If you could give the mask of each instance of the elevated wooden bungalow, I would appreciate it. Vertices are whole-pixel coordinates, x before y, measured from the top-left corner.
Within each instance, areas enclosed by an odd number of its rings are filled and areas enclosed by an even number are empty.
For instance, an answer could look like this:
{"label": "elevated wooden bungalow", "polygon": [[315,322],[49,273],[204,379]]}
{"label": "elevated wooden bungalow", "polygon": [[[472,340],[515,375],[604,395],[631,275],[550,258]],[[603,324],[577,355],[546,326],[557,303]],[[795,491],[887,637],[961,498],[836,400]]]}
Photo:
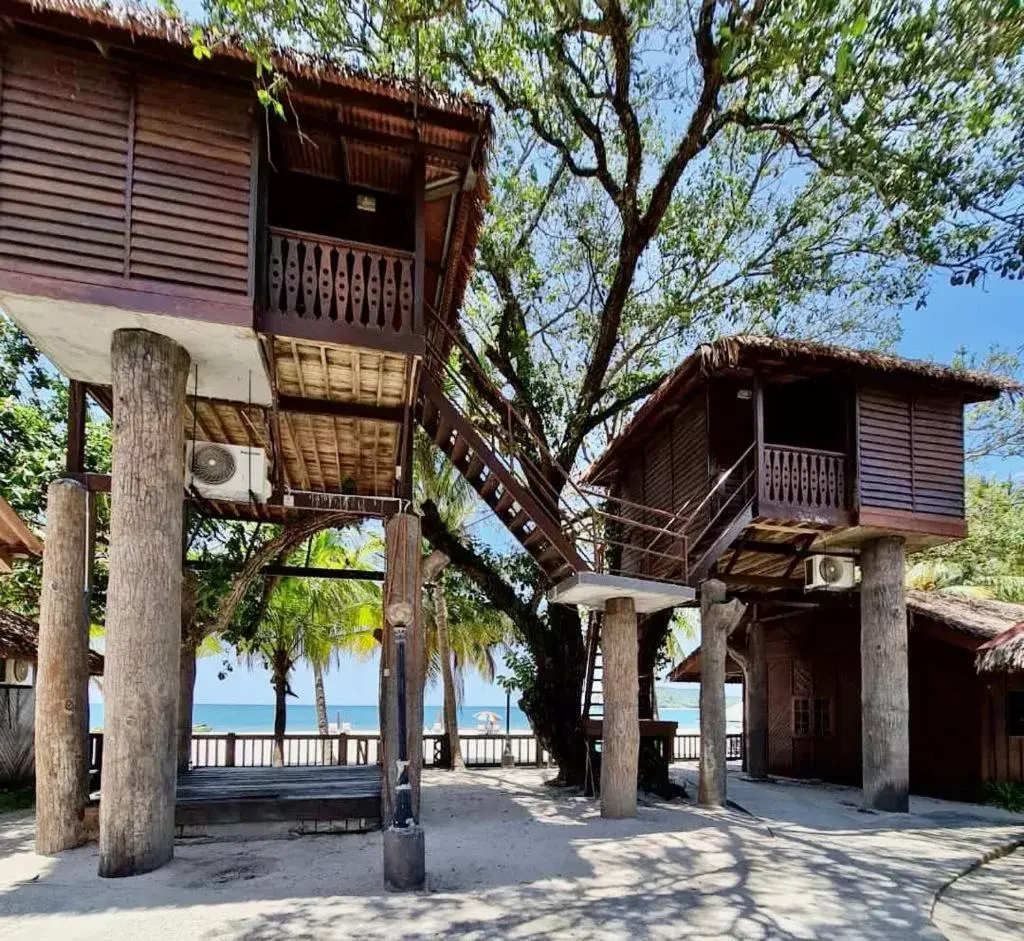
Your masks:
{"label": "elevated wooden bungalow", "polygon": [[408,450],[419,370],[445,346],[441,331],[453,323],[467,281],[487,190],[483,172],[491,126],[486,108],[409,82],[368,77],[289,54],[277,61],[291,82],[283,121],[256,101],[253,67],[240,48],[219,45],[213,59],[199,63],[191,53],[189,27],[143,7],[98,8],[76,0],[4,1],[0,95],[0,304],[66,376],[83,383],[98,403],[110,408],[110,340],[122,326],[152,329],[181,343],[191,357],[186,422],[190,438],[266,449],[271,463],[272,498],[210,508],[218,514],[277,520],[316,492],[375,498],[409,493]]}
{"label": "elevated wooden bungalow", "polygon": [[[622,573],[696,584],[713,574],[740,592],[803,589],[803,558],[823,551],[855,556],[859,547],[882,534],[897,534],[914,550],[965,536],[963,416],[965,404],[992,399],[1013,385],[997,377],[882,354],[762,336],[735,336],[700,346],[656,392],[587,472],[587,480],[621,501],[622,514],[664,529],[641,544],[628,540],[619,562]],[[665,556],[643,550],[663,548]]]}
{"label": "elevated wooden bungalow", "polygon": [[[909,686],[909,781],[912,793],[962,800],[983,800],[986,782],[1024,781],[1024,662],[1004,657],[985,671],[985,652],[1005,648],[1019,632],[1013,627],[1024,620],[1024,605],[911,590],[906,595]],[[755,615],[764,633],[767,664],[765,742],[748,742],[748,753],[761,746],[768,774],[856,784],[862,775],[860,627],[859,599],[855,593],[819,596],[815,603],[799,609],[771,603],[756,605]],[[728,682],[744,683],[748,652],[749,627],[732,639],[727,675]],[[700,647],[669,673],[672,682],[701,682]],[[745,725],[750,728],[749,697],[745,697]]]}

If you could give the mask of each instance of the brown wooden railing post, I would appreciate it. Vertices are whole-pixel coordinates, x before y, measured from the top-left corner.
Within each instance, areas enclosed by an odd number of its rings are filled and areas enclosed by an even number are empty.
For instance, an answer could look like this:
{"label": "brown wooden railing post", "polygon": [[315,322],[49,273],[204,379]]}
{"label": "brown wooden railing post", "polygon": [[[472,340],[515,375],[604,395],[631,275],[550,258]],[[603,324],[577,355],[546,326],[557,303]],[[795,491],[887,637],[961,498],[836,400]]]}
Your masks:
{"label": "brown wooden railing post", "polygon": [[755,468],[754,489],[756,496],[756,504],[754,508],[754,515],[758,516],[758,506],[764,498],[763,481],[765,477],[764,470],[765,455],[764,450],[764,406],[763,383],[760,375],[755,374],[753,378],[753,402],[755,437]]}
{"label": "brown wooden railing post", "polygon": [[235,767],[236,755],[236,733],[228,733],[226,736],[225,759],[225,767]]}
{"label": "brown wooden railing post", "polygon": [[348,736],[344,733],[340,733],[338,736],[338,746],[339,750],[338,765],[348,765]]}

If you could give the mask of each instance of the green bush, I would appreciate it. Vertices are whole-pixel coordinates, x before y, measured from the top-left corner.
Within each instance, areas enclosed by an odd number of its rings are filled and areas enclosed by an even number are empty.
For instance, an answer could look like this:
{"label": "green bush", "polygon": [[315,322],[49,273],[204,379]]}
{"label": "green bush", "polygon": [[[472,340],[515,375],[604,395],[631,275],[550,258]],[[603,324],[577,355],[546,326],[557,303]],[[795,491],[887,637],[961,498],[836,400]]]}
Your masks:
{"label": "green bush", "polygon": [[986,784],[985,791],[986,802],[1012,812],[1024,812],[1024,782],[990,782]]}
{"label": "green bush", "polygon": [[20,786],[0,786],[0,814],[34,807],[35,798],[34,787],[30,785]]}

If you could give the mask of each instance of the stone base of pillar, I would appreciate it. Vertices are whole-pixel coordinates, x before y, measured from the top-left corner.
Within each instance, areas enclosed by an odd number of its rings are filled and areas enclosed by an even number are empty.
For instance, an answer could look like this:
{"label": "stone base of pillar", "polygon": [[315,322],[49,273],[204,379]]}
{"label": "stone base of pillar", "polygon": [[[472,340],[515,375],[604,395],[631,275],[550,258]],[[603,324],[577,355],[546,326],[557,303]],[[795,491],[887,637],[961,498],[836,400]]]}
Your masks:
{"label": "stone base of pillar", "polygon": [[383,832],[383,859],[385,888],[392,891],[413,891],[424,888],[425,882],[425,836],[423,828],[417,824],[403,828],[390,827]]}

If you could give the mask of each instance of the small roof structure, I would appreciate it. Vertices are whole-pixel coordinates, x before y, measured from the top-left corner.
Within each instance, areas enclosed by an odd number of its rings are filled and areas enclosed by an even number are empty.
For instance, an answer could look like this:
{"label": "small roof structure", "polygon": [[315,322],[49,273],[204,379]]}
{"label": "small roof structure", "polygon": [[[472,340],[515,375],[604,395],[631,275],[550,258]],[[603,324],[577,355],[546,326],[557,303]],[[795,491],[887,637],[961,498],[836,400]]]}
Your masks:
{"label": "small roof structure", "polygon": [[[931,592],[911,589],[906,592],[907,609],[912,627],[938,639],[977,653],[976,666],[979,672],[1012,672],[1024,670],[1024,604],[1020,604],[937,592]],[[672,682],[701,682],[700,651],[699,647],[669,672],[668,680]],[[742,682],[742,670],[730,654],[726,664],[726,682]],[[793,616],[804,616],[817,609],[802,609]]]}
{"label": "small roof structure", "polygon": [[0,572],[11,572],[11,559],[29,557],[39,557],[42,552],[42,543],[2,497],[0,497]]}
{"label": "small roof structure", "polygon": [[688,391],[702,380],[724,374],[748,375],[756,370],[844,373],[851,375],[880,374],[899,379],[927,381],[963,396],[965,402],[991,400],[1005,391],[1021,392],[1021,386],[1005,377],[881,353],[800,340],[749,334],[739,334],[700,345],[650,396],[628,424],[585,473],[585,481],[599,486],[625,453],[631,453],[671,412],[672,404],[680,402]]}
{"label": "small roof structure", "polygon": [[[674,667],[667,677],[668,682],[686,682],[699,683],[701,679],[701,666],[700,662],[701,648],[697,647],[682,661]],[[729,652],[726,658],[726,683],[742,683],[743,675],[740,665]]]}
{"label": "small roof structure", "polygon": [[[27,660],[35,663],[38,655],[38,624],[27,617],[4,608],[0,608],[0,658]],[[96,651],[89,650],[89,672],[91,676],[102,676],[104,668],[104,657]]]}
{"label": "small roof structure", "polygon": [[1024,671],[1024,619],[1012,627],[981,645],[978,649],[975,664],[979,673],[1007,673]]}

